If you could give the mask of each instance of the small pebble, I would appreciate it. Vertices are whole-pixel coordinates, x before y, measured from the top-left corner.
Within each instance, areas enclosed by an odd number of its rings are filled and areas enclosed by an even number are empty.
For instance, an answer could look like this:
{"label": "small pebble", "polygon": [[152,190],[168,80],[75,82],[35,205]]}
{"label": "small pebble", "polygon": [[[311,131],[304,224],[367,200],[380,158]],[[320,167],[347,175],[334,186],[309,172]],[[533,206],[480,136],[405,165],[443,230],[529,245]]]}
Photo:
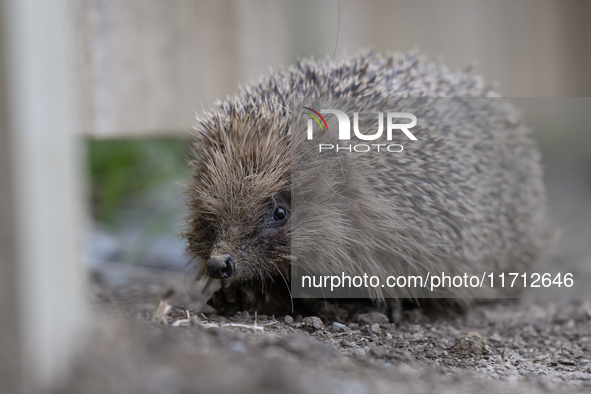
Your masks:
{"label": "small pebble", "polygon": [[315,331],[322,330],[324,329],[324,325],[322,321],[319,317],[313,316],[311,317],[307,317],[303,319],[304,327],[309,331]]}
{"label": "small pebble", "polygon": [[333,322],[330,327],[329,330],[332,332],[345,332],[350,331],[350,328],[343,324],[337,322]]}
{"label": "small pebble", "polygon": [[487,344],[487,340],[481,336],[478,332],[474,331],[470,331],[463,336],[458,339],[452,349],[452,352],[462,357],[467,357],[471,355],[480,355],[488,353],[486,346]]}

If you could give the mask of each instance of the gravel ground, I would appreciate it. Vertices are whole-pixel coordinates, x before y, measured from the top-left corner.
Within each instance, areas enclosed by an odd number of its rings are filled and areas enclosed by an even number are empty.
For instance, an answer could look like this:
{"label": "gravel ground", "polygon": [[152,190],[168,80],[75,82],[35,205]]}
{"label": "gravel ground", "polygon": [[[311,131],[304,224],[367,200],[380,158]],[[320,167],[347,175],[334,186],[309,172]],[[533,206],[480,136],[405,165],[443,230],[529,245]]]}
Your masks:
{"label": "gravel ground", "polygon": [[[233,392],[256,393],[412,393],[502,393],[511,392],[530,393],[591,391],[591,285],[575,299],[543,299],[501,300],[473,303],[462,313],[449,308],[429,313],[417,308],[408,308],[389,318],[377,312],[359,313],[349,321],[334,322],[323,316],[252,316],[244,312],[230,317],[216,316],[205,304],[209,294],[204,294],[182,273],[116,264],[94,265],[90,291],[92,336],[87,349],[79,359],[73,374],[60,393],[216,393]],[[562,238],[540,266],[540,272],[558,267],[564,272],[574,272],[576,280],[583,280],[591,271],[591,166],[585,172],[569,169],[548,171],[547,181],[551,211],[554,221],[562,230]]]}
{"label": "gravel ground", "polygon": [[[78,363],[72,379],[62,393],[166,393],[211,392],[365,393],[378,392],[474,393],[486,390],[491,393],[512,392],[579,392],[591,389],[591,302],[587,300],[503,300],[473,304],[464,312],[425,313],[416,308],[403,310],[397,324],[392,324],[385,315],[375,312],[361,314],[349,322],[324,321],[317,316],[253,316],[243,312],[231,317],[214,315],[204,303],[208,294],[186,292],[184,274],[138,268],[116,266],[94,276],[92,324],[95,328],[90,346]],[[159,301],[165,299],[170,309],[166,314],[156,313]]]}

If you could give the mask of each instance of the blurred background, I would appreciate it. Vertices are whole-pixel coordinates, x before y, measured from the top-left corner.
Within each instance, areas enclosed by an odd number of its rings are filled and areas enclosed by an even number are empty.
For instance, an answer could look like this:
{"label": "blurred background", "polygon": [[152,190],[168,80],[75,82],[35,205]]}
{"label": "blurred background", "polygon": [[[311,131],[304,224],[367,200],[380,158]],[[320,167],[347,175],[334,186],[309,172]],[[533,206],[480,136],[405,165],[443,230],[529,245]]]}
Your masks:
{"label": "blurred background", "polygon": [[[239,86],[256,80],[271,69],[290,66],[299,58],[341,58],[365,48],[388,52],[417,50],[428,59],[441,61],[452,70],[462,69],[469,65],[501,94],[510,97],[588,97],[591,92],[591,2],[583,0],[444,0],[353,1],[349,0],[295,1],[260,0],[238,1],[181,0],[159,1],[80,0],[75,2],[77,71],[83,135],[86,141],[93,221],[88,247],[90,262],[114,261],[157,268],[182,269],[186,263],[178,234],[182,220],[181,182],[187,175],[186,157],[195,116],[218,99],[237,93]],[[590,183],[591,133],[584,121],[564,123],[564,108],[556,108],[553,101],[531,101],[529,121],[535,129],[548,169],[551,201],[565,199],[560,193],[566,186],[553,186],[555,179],[566,182],[560,174],[569,173],[571,182],[582,190]],[[582,100],[579,105],[588,108],[589,102]],[[579,193],[584,202],[589,195]],[[575,216],[582,216],[579,206]]]}
{"label": "blurred background", "polygon": [[[178,273],[159,269],[190,272],[179,235],[183,219],[182,182],[188,175],[187,161],[195,116],[217,100],[237,93],[240,84],[247,84],[273,69],[290,66],[299,58],[340,58],[366,48],[381,52],[406,52],[416,50],[429,59],[441,61],[453,71],[470,66],[503,96],[515,97],[541,148],[552,221],[562,234],[540,271],[591,275],[591,71],[591,0],[321,0],[317,1],[243,0],[0,0],[0,316],[0,392],[13,393],[26,385],[47,391],[69,370],[78,341],[88,334],[91,291],[85,291],[97,281],[87,281],[87,261],[94,279],[125,281],[121,269],[153,274],[151,281],[127,289],[138,297],[154,290],[155,278],[174,277],[173,283],[179,284]],[[141,298],[149,317],[155,307],[148,296]],[[118,298],[107,290],[104,299]],[[187,288],[176,293],[189,298]],[[591,297],[591,286],[586,293],[577,297]]]}

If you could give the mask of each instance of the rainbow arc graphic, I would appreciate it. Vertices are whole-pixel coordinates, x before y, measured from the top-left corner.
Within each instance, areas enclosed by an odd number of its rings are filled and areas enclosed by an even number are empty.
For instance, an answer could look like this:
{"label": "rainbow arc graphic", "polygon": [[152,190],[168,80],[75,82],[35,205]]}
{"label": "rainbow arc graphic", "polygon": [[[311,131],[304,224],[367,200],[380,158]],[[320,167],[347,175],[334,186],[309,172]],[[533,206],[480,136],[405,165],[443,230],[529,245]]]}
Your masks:
{"label": "rainbow arc graphic", "polygon": [[325,126],[327,131],[328,131],[328,127],[326,122],[324,118],[319,112],[314,110],[314,109],[307,107],[303,107],[303,108],[312,112],[314,113],[304,112],[304,114],[306,114],[312,117],[319,125],[322,131],[323,129],[322,123],[319,120],[321,119]]}

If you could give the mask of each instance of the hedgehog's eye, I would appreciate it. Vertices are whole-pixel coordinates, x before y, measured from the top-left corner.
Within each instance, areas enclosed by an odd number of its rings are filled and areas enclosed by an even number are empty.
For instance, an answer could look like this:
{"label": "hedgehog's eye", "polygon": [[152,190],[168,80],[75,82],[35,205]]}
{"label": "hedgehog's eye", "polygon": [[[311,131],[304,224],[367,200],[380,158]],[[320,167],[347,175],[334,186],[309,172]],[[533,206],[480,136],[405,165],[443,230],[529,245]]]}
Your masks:
{"label": "hedgehog's eye", "polygon": [[287,218],[287,212],[284,208],[277,206],[274,210],[272,216],[272,221],[276,224],[283,221]]}

